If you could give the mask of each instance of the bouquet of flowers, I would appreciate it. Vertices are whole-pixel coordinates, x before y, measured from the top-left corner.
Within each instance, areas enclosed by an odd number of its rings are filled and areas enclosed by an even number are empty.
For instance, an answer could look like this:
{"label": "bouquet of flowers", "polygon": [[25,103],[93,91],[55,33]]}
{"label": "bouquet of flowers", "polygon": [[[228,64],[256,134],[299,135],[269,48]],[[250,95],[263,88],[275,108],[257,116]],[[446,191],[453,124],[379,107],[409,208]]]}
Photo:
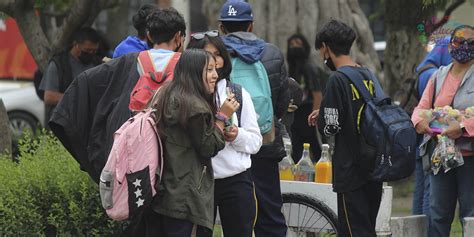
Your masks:
{"label": "bouquet of flowers", "polygon": [[[474,107],[470,107],[464,110],[460,110],[454,109],[450,106],[445,106],[443,107],[438,107],[434,109],[422,110],[419,113],[420,117],[430,121],[430,127],[434,133],[441,134],[444,129],[448,128],[451,123],[460,123],[464,120],[474,117]],[[437,138],[437,144],[431,157],[431,167],[434,174],[436,175],[441,167],[443,167],[445,173],[452,169],[460,166],[464,164],[463,158],[459,148],[455,146],[455,141],[446,136],[438,135]]]}
{"label": "bouquet of flowers", "polygon": [[474,107],[470,107],[464,110],[465,111],[454,109],[450,106],[445,106],[443,107],[438,107],[434,109],[424,109],[419,111],[419,116],[429,121],[430,121],[430,127],[434,133],[440,134],[444,129],[448,127],[450,123],[455,122],[459,123],[468,118],[474,117]]}

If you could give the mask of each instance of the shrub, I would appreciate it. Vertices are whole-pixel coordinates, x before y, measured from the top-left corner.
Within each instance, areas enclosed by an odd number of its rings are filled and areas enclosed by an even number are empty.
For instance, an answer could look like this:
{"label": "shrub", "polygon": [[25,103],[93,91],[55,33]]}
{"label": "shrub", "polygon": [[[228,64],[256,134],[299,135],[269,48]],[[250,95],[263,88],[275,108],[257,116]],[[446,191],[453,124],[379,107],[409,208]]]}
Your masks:
{"label": "shrub", "polygon": [[107,236],[116,235],[120,229],[120,224],[109,219],[101,206],[97,184],[92,181],[87,174],[81,171],[77,163],[54,136],[43,131],[38,137],[32,138],[27,135],[19,142],[19,157],[15,162],[10,158],[4,157],[0,158],[0,233],[4,236]]}

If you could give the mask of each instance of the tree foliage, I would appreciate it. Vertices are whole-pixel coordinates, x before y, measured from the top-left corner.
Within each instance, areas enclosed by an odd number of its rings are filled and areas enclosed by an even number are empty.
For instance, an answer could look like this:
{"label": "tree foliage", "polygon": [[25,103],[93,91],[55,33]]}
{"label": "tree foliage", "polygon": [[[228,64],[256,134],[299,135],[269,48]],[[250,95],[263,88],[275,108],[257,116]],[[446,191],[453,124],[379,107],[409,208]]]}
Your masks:
{"label": "tree foliage", "polygon": [[[44,71],[51,56],[59,51],[64,50],[67,45],[68,41],[75,30],[84,25],[91,25],[101,10],[114,7],[120,0],[0,0],[0,11],[15,19],[29,49],[33,57],[41,70]],[[59,27],[56,29],[48,25],[43,25],[44,22],[51,22],[52,17]],[[52,34],[49,31],[54,30]]]}
{"label": "tree foliage", "polygon": [[121,230],[120,224],[109,219],[101,205],[97,184],[92,181],[87,174],[81,171],[78,164],[70,155],[56,138],[50,134],[43,132],[36,138],[31,138],[28,134],[20,142],[19,147],[20,155],[14,163],[9,156],[0,156],[0,206],[0,232],[2,236],[117,236]]}

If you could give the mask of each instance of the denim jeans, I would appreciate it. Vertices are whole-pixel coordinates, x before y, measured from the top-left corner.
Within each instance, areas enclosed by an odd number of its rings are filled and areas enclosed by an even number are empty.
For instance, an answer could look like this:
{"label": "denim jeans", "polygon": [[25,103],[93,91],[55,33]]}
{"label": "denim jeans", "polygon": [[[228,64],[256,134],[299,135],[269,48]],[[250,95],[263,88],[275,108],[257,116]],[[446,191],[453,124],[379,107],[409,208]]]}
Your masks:
{"label": "denim jeans", "polygon": [[456,202],[459,201],[461,224],[464,217],[474,217],[474,157],[464,157],[464,165],[451,170],[446,174],[442,168],[437,175],[431,174],[430,179],[431,190],[430,191],[430,220],[429,237],[444,237],[449,236],[450,231],[455,212]]}
{"label": "denim jeans", "polygon": [[421,156],[420,158],[417,153],[415,172],[415,184],[413,196],[412,214],[417,215],[425,214],[429,219],[429,206],[430,184],[430,176],[429,172],[423,170],[423,166]]}

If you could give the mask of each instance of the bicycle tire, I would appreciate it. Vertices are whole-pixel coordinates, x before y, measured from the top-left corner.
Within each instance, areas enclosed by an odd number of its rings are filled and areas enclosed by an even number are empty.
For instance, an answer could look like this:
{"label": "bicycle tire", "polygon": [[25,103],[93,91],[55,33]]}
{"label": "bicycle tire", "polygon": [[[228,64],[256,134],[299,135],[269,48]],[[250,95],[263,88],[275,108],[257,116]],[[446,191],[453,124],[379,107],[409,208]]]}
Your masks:
{"label": "bicycle tire", "polygon": [[[326,205],[320,201],[312,197],[306,195],[294,193],[283,193],[282,196],[283,202],[282,211],[285,216],[286,223],[288,227],[289,234],[286,236],[295,236],[289,233],[296,233],[296,237],[304,236],[308,237],[313,236],[337,236],[338,233],[337,228],[337,215]],[[298,210],[296,223],[291,219],[294,215],[292,217],[291,210],[296,204]],[[300,219],[302,207],[304,210],[304,216]],[[308,212],[308,209],[312,209],[314,212]],[[313,217],[315,217],[316,221],[312,221]],[[319,225],[314,226],[317,222]],[[318,215],[314,216],[316,212]]]}

